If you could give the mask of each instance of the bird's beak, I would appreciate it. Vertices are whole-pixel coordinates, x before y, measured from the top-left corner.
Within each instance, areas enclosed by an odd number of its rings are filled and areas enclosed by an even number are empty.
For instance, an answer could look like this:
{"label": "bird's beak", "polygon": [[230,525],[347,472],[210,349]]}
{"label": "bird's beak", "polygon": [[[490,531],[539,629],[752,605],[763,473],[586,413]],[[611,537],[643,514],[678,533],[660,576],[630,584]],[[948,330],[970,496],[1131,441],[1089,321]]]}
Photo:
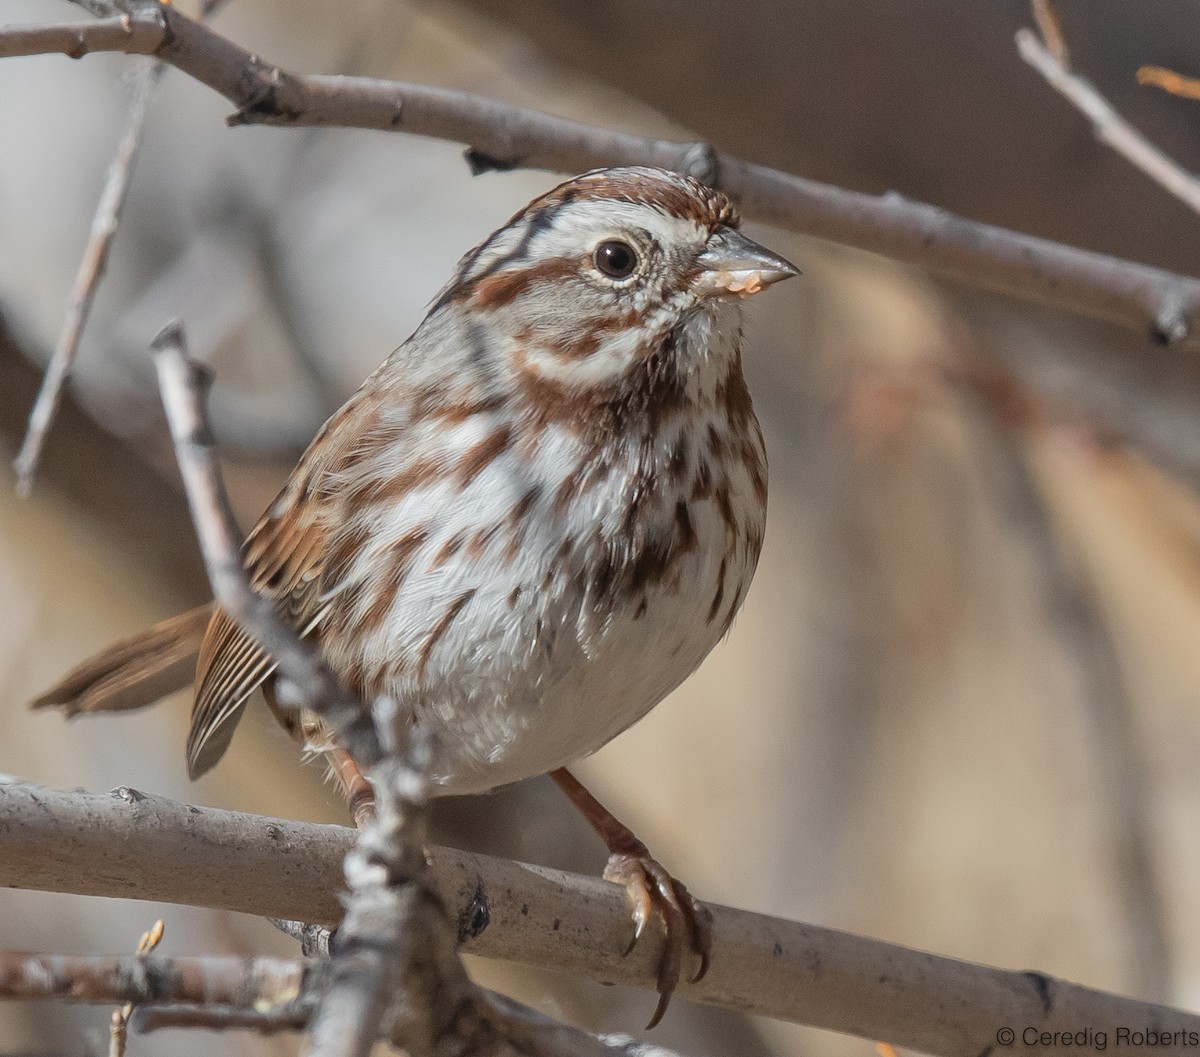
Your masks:
{"label": "bird's beak", "polygon": [[696,259],[701,270],[692,287],[702,296],[736,296],[748,297],[781,280],[800,274],[800,270],[785,259],[773,253],[733,228],[721,228],[710,237],[706,248]]}

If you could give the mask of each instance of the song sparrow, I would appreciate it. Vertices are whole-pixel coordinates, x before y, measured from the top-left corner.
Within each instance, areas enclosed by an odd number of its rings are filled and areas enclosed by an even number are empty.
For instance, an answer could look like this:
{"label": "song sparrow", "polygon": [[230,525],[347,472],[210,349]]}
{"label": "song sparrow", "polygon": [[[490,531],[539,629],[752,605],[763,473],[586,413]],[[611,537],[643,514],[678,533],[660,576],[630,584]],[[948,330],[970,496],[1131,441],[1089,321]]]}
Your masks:
{"label": "song sparrow", "polygon": [[[744,236],[728,198],[688,178],[648,167],[591,171],[538,198],[464,258],[417,330],[326,424],[244,546],[251,579],[304,634],[316,637],[331,668],[367,700],[385,691],[437,730],[433,779],[440,793],[474,793],[551,771],[614,853],[606,872],[633,892],[639,931],[656,905],[676,936],[662,962],[658,1017],[680,974],[679,932],[683,930],[706,966],[708,938],[700,905],[562,767],[598,749],[641,717],[688,676],[728,630],[747,592],[763,538],[767,493],[767,457],[742,371],[742,298],[798,271]],[[273,661],[220,610],[183,615],[84,664],[40,700],[77,711],[141,705],[188,679],[202,628],[187,761],[192,778],[210,769],[224,753],[243,707],[258,688],[270,691]]]}

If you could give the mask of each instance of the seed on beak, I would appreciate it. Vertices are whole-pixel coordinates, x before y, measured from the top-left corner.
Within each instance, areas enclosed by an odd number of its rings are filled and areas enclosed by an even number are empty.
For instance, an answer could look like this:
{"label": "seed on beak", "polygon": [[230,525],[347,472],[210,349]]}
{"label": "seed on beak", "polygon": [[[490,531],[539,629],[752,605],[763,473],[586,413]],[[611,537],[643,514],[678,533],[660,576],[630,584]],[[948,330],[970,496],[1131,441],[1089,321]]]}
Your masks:
{"label": "seed on beak", "polygon": [[702,270],[694,282],[694,289],[703,296],[733,296],[750,297],[776,282],[800,274],[799,269],[788,261],[731,228],[723,228],[710,237],[707,247],[696,259]]}

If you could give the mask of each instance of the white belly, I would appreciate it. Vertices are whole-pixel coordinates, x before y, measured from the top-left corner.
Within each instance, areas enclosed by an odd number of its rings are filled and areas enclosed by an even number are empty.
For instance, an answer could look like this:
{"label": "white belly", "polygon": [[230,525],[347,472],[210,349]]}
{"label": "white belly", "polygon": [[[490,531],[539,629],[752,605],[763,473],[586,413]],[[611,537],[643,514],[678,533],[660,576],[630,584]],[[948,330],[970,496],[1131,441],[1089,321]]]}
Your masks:
{"label": "white belly", "polygon": [[[549,771],[593,752],[645,714],[689,675],[726,632],[749,586],[761,542],[766,510],[762,490],[753,488],[748,467],[737,465],[706,473],[713,486],[706,495],[694,483],[705,449],[689,452],[688,472],[672,483],[666,468],[673,436],[627,446],[626,462],[566,503],[555,502],[570,467],[579,466],[572,436],[545,431],[535,459],[516,449],[497,459],[465,490],[440,483],[400,499],[393,515],[400,524],[428,523],[428,536],[399,575],[397,595],[376,635],[328,639],[323,646],[335,669],[363,671],[366,693],[387,692],[432,724],[436,740],[434,778],[441,793],[475,793]],[[358,559],[363,576],[386,565],[369,550]],[[533,489],[537,493],[517,526],[510,514]],[[493,523],[505,526],[471,547],[472,532]],[[766,472],[757,429],[753,454]],[[546,468],[535,479],[531,466]]]}

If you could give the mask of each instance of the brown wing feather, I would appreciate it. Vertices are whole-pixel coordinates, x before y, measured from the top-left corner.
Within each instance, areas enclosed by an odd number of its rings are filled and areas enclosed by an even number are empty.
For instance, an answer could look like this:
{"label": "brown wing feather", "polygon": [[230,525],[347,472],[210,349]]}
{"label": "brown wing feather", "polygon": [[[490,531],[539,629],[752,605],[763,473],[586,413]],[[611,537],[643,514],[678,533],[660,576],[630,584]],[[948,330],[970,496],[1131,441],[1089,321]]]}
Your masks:
{"label": "brown wing feather", "polygon": [[[268,654],[221,610],[216,610],[208,627],[197,663],[196,691],[187,746],[188,774],[194,779],[211,769],[226,751],[246,703],[272,673],[275,666]],[[299,506],[288,506],[278,515],[268,515],[248,538],[245,548],[246,565],[255,589],[275,601],[282,617],[303,634],[309,633],[319,617],[319,585],[325,550],[321,526],[310,520],[300,525]]]}
{"label": "brown wing feather", "polygon": [[[354,457],[357,447],[378,428],[378,410],[382,398],[374,376],[322,427],[275,502],[248,537],[243,550],[245,564],[255,590],[275,601],[281,616],[304,636],[314,632],[324,614],[319,600],[328,544],[322,519],[329,515],[331,498],[326,489],[329,475]],[[240,715],[251,695],[269,679],[275,666],[265,651],[218,609],[209,624],[197,664],[197,686],[187,747],[189,775],[195,779],[216,764],[227,748]]]}

